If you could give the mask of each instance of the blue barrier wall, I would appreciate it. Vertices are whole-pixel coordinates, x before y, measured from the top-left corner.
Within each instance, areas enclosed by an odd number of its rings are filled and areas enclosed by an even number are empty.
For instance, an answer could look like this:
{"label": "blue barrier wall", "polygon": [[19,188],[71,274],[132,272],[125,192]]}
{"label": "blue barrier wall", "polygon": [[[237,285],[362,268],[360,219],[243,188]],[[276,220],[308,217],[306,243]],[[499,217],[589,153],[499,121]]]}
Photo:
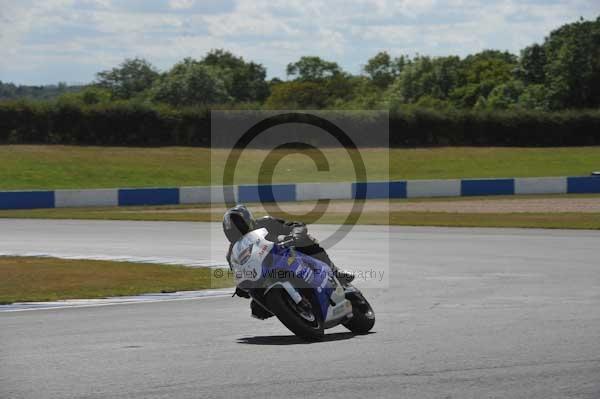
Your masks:
{"label": "blue barrier wall", "polygon": [[470,179],[461,181],[461,196],[474,196],[497,195],[514,195],[514,179]]}
{"label": "blue barrier wall", "polygon": [[590,176],[588,177],[571,177],[567,178],[567,193],[600,193],[600,177],[594,176]]}
{"label": "blue barrier wall", "polygon": [[25,209],[48,208],[55,208],[55,196],[54,191],[25,191],[23,192],[0,192],[0,209]]}
{"label": "blue barrier wall", "polygon": [[273,202],[296,201],[296,184],[280,184],[278,185],[242,185],[238,187],[238,202]]}
{"label": "blue barrier wall", "polygon": [[119,189],[118,196],[118,201],[120,206],[145,205],[172,205],[179,204],[179,188],[153,188],[151,189]]}
{"label": "blue barrier wall", "polygon": [[352,198],[355,199],[359,198],[362,199],[375,199],[398,198],[406,198],[406,181],[395,181],[393,182],[366,182],[352,183]]}

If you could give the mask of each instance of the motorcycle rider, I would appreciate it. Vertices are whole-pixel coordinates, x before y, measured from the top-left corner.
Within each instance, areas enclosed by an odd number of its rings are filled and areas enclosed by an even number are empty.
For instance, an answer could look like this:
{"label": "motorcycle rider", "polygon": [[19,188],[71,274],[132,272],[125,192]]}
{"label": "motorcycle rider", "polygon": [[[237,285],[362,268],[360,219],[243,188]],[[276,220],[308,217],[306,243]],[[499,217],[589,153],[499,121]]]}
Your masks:
{"label": "motorcycle rider", "polygon": [[[246,206],[240,204],[226,211],[223,220],[223,230],[230,243],[226,258],[231,268],[231,254],[233,246],[240,238],[250,231],[265,227],[268,233],[265,238],[270,241],[278,243],[291,241],[296,250],[328,264],[342,285],[348,285],[354,278],[352,273],[338,269],[333,263],[325,251],[319,244],[308,232],[307,226],[303,222],[288,221],[270,216],[255,219]],[[267,312],[259,305],[251,301],[252,317],[262,319],[272,316]],[[250,298],[248,292],[236,286],[235,294],[241,297]]]}

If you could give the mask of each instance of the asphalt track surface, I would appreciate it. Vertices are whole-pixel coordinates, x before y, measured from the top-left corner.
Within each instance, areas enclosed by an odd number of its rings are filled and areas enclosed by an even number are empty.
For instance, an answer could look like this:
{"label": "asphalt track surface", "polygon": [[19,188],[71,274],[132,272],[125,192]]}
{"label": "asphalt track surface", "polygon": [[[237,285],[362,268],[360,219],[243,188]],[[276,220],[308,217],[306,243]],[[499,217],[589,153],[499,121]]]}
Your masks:
{"label": "asphalt track surface", "polygon": [[[277,320],[260,321],[249,318],[247,299],[223,297],[110,306],[0,313],[0,398],[148,398],[287,397],[366,398],[600,398],[600,232],[500,229],[391,228],[364,227],[352,232],[340,245],[331,250],[332,257],[389,271],[386,287],[365,289],[378,317],[372,335],[352,336],[342,326],[328,331],[325,342],[306,344],[293,337]],[[154,228],[185,234],[187,224],[156,223]],[[0,223],[0,241],[9,236],[4,229],[22,221],[4,221]],[[152,224],[132,222],[129,230],[152,231]],[[101,240],[103,229],[90,222],[90,226],[97,232],[88,236]],[[128,240],[133,256],[136,242],[144,242],[143,236]],[[73,227],[78,236],[71,241],[83,246],[82,231]],[[314,229],[316,234],[327,233],[328,225]],[[384,254],[384,238],[389,236],[389,252]],[[160,256],[161,240],[151,246]],[[378,263],[390,257],[389,267]],[[188,227],[212,229],[211,225]]]}

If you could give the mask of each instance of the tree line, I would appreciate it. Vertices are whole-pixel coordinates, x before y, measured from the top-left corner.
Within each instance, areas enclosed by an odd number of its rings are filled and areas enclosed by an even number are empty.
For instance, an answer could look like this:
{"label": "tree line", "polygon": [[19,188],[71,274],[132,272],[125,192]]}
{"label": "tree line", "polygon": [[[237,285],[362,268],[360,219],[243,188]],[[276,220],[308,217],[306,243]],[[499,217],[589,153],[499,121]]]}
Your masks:
{"label": "tree line", "polygon": [[88,85],[67,85],[64,81],[57,84],[33,86],[29,85],[17,85],[13,83],[3,83],[0,79],[0,100],[30,99],[43,100],[52,100],[57,98],[66,93],[73,92],[77,92],[85,89]]}
{"label": "tree line", "polygon": [[[49,101],[14,100],[17,86],[0,83],[0,96],[11,100],[0,101],[0,143],[46,143],[124,145],[210,145],[210,109],[337,109],[341,110],[386,109],[390,111],[390,143],[395,146],[436,145],[600,145],[600,17],[593,21],[580,20],[552,31],[541,44],[534,44],[523,49],[518,56],[505,51],[487,50],[462,58],[457,56],[432,57],[419,55],[412,57],[381,52],[366,61],[361,74],[353,75],[343,70],[337,63],[313,56],[305,56],[286,66],[287,79],[267,79],[266,67],[221,49],[211,51],[200,58],[185,58],[166,71],[160,71],[149,62],[140,58],[128,59],[111,69],[99,72],[94,83],[77,89],[61,85],[52,87],[54,95],[41,95],[39,90],[27,97],[55,98]],[[358,113],[355,123],[369,125]]]}
{"label": "tree line", "polygon": [[[595,108],[600,106],[600,17],[593,21],[582,20],[564,25],[550,33],[541,44],[534,44],[523,49],[518,56],[505,51],[487,50],[462,58],[457,56],[392,56],[384,50],[366,61],[361,74],[353,75],[343,70],[337,63],[314,56],[305,56],[286,66],[287,80],[273,79],[267,81],[265,67],[221,49],[211,51],[200,59],[186,58],[165,72],[160,72],[149,61],[140,58],[128,59],[112,69],[99,72],[94,83],[86,87],[71,89],[62,85],[49,87],[45,97],[58,96],[60,100],[92,104],[120,101],[130,101],[174,106],[223,105],[253,109],[263,108],[270,109],[396,109],[407,106],[438,109],[452,109],[497,110],[518,109],[551,111],[565,109]],[[35,97],[36,88],[26,88],[0,83],[0,98]]]}

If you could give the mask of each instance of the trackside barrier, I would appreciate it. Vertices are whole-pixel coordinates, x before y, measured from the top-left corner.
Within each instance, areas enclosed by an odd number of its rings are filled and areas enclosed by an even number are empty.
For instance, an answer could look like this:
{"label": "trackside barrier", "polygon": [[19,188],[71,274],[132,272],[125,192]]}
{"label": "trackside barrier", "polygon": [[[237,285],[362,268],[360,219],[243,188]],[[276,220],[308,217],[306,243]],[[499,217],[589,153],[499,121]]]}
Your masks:
{"label": "trackside barrier", "polygon": [[23,209],[46,208],[55,208],[55,195],[54,191],[13,191],[11,192],[0,192],[0,209]]}
{"label": "trackside barrier", "polygon": [[76,207],[149,205],[165,205],[211,203],[221,204],[225,202],[224,189],[229,192],[237,202],[276,202],[327,199],[382,199],[500,195],[600,193],[600,176],[586,176],[582,177],[550,177],[528,178],[422,180],[332,183],[312,183],[257,185],[243,185],[226,187],[214,186],[170,188],[133,188],[41,191],[8,191],[0,192],[0,209],[22,209]]}
{"label": "trackside barrier", "polygon": [[474,196],[497,195],[512,195],[515,193],[514,184],[515,184],[514,179],[470,179],[461,181],[461,196]]}
{"label": "trackside barrier", "polygon": [[242,185],[238,186],[238,200],[243,203],[250,202],[272,202],[295,201],[297,200],[296,191],[296,184],[277,184],[275,185]]}
{"label": "trackside barrier", "polygon": [[180,203],[180,199],[179,188],[150,188],[146,189],[118,189],[118,196],[119,206],[144,205],[175,205]]}

